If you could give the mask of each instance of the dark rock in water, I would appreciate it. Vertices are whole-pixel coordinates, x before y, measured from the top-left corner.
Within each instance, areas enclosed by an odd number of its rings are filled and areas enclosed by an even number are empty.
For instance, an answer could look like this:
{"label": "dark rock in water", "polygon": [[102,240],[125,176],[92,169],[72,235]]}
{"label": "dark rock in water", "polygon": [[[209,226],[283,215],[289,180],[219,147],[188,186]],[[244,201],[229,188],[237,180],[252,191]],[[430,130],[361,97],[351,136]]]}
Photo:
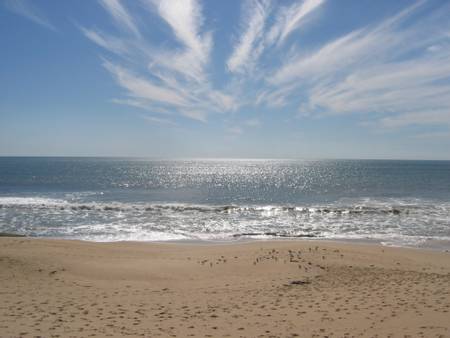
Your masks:
{"label": "dark rock in water", "polygon": [[10,233],[6,233],[0,232],[0,237],[26,237],[25,235],[17,234]]}
{"label": "dark rock in water", "polygon": [[306,280],[307,281],[297,280],[293,280],[295,281],[292,281],[291,280],[290,285],[306,285],[311,283],[310,281]]}
{"label": "dark rock in water", "polygon": [[392,212],[395,216],[396,215],[400,214],[400,210],[396,209],[393,209]]}

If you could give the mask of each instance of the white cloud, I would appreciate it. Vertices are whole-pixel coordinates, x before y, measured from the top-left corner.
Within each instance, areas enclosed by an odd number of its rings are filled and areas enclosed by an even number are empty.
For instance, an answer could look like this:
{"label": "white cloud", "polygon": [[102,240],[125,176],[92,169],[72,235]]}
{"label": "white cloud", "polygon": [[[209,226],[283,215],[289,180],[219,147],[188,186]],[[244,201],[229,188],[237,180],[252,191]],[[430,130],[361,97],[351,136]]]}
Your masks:
{"label": "white cloud", "polygon": [[32,5],[31,1],[23,0],[4,0],[3,4],[4,4],[7,9],[19,15],[23,16],[37,24],[49,29],[56,31],[56,29],[39,9]]}
{"label": "white cloud", "polygon": [[209,97],[211,101],[215,103],[219,110],[224,111],[233,111],[237,109],[238,104],[232,96],[216,90],[213,90],[209,92]]}
{"label": "white cloud", "polygon": [[112,53],[103,64],[123,90],[125,95],[112,101],[174,118],[183,117],[206,123],[211,115],[231,112],[240,125],[228,128],[228,132],[238,134],[251,127],[257,127],[260,123],[258,119],[242,120],[234,115],[240,108],[268,108],[291,115],[295,112],[304,119],[331,115],[358,114],[370,122],[360,124],[391,129],[421,124],[425,125],[450,124],[450,59],[449,22],[445,15],[450,6],[425,11],[427,4],[421,0],[400,12],[367,27],[359,27],[337,38],[323,42],[312,51],[290,38],[310,20],[319,18],[315,13],[326,4],[325,0],[305,0],[277,8],[268,0],[250,0],[243,4],[239,35],[224,66],[230,71],[216,82],[211,73],[211,60],[214,44],[212,30],[206,25],[200,2],[195,0],[140,0],[148,11],[139,14],[140,22],[161,22],[155,29],[166,29],[163,43],[151,41],[138,28],[137,14],[132,11],[128,12],[118,0],[102,0],[103,6],[121,29],[114,34],[95,29],[80,28],[84,35],[99,46]]}
{"label": "white cloud", "polygon": [[[415,14],[423,2],[419,2],[373,27],[356,30],[328,43],[309,55],[298,55],[282,65],[268,81],[277,87],[264,96],[279,94],[278,101],[282,102],[298,91],[304,92],[303,102],[298,102],[302,115],[357,114],[366,114],[379,119],[379,125],[390,128],[418,124],[450,124],[449,112],[450,108],[450,70],[450,45],[440,42],[447,37],[431,23],[436,20],[445,26],[449,25],[442,14],[432,14],[413,25],[405,25],[412,14]],[[434,48],[431,54],[428,47],[439,44],[440,48]]]}
{"label": "white cloud", "polygon": [[150,112],[155,113],[166,115],[173,115],[173,111],[172,111],[168,108],[163,107],[155,104],[152,104],[145,100],[137,98],[129,98],[125,99],[111,99],[110,101],[117,104],[125,105],[142,109]]}
{"label": "white cloud", "polygon": [[138,36],[140,35],[139,31],[135,22],[126,9],[122,4],[120,0],[99,0],[100,3],[113,19],[117,26],[134,34]]}
{"label": "white cloud", "polygon": [[[213,44],[213,34],[205,26],[201,4],[196,0],[141,0],[141,4],[149,11],[143,13],[155,16],[168,25],[178,46],[169,48],[167,44],[157,45],[147,39],[139,30],[135,13],[129,12],[119,0],[98,0],[120,29],[116,34],[106,33],[98,29],[79,28],[85,36],[99,46],[112,53],[108,61],[104,61],[103,65],[112,75],[116,81],[125,91],[126,97],[112,99],[115,103],[128,105],[160,114],[176,114],[206,123],[209,115],[215,113],[234,112],[244,105],[254,104],[251,91],[243,91],[246,80],[234,83],[233,76],[225,89],[216,89],[209,78],[208,70]],[[247,3],[243,22],[250,20],[248,25],[240,24],[244,31],[227,63],[229,69],[240,77],[245,73],[254,81],[255,77],[250,70],[257,64],[260,54],[264,52],[265,36],[265,23],[271,9],[269,0],[252,0]],[[268,94],[273,106],[281,103],[282,98],[276,98],[277,94]],[[119,60],[110,60],[115,56]]]}
{"label": "white cloud", "polygon": [[120,55],[124,55],[128,53],[129,49],[126,43],[124,43],[122,39],[118,39],[107,35],[101,32],[80,27],[80,29],[87,38],[101,47],[106,49],[113,53]]}
{"label": "white cloud", "polygon": [[211,84],[207,70],[210,60],[210,54],[213,43],[212,34],[203,27],[203,18],[201,6],[197,1],[153,0],[141,0],[141,4],[149,10],[139,14],[154,16],[146,19],[150,22],[159,19],[170,27],[178,46],[169,48],[166,43],[156,45],[137,29],[136,13],[127,11],[118,0],[102,0],[101,4],[121,29],[114,33],[107,33],[98,29],[79,28],[87,38],[99,46],[112,53],[107,60],[103,59],[103,65],[113,77],[119,86],[124,89],[125,98],[113,98],[111,102],[130,106],[159,114],[185,117],[202,122],[206,122],[210,114],[234,111],[238,106],[235,98],[225,91],[217,89]]}
{"label": "white cloud", "polygon": [[281,88],[269,89],[265,89],[258,93],[256,97],[255,104],[258,105],[264,104],[265,105],[272,108],[280,108],[287,105],[289,101],[288,99],[292,92],[298,89],[298,83],[293,83],[295,84],[290,84],[279,87]]}
{"label": "white cloud", "polygon": [[238,73],[242,73],[252,71],[255,67],[259,58],[263,52],[274,44],[279,45],[284,42],[286,38],[303,24],[308,16],[323,4],[325,0],[305,0],[296,2],[290,6],[280,7],[275,17],[275,22],[267,32],[268,27],[267,20],[272,11],[272,7],[269,0],[249,0],[243,7],[244,14],[242,16],[241,28],[242,32],[238,42],[234,45],[233,52],[227,61],[227,67],[231,72]]}
{"label": "white cloud", "polygon": [[281,7],[277,16],[275,24],[272,27],[268,34],[267,39],[269,43],[275,43],[280,44],[284,42],[285,40],[292,32],[301,27],[308,15],[318,8],[323,4],[325,0],[303,0],[292,5],[288,7]]}
{"label": "white cloud", "polygon": [[[301,54],[284,63],[273,75],[271,82],[278,85],[303,78],[314,78],[334,76],[349,70],[347,67],[358,67],[362,68],[371,62],[379,63],[385,61],[386,57],[392,57],[401,53],[405,53],[416,48],[418,43],[423,43],[417,39],[420,35],[416,27],[403,31],[396,29],[403,21],[407,19],[409,14],[413,13],[417,8],[419,4],[414,4],[400,13],[389,18],[374,27],[369,27],[353,31],[341,37],[326,44],[316,51],[309,55]],[[409,44],[405,43],[406,40],[411,43]]]}
{"label": "white cloud", "polygon": [[206,58],[210,43],[209,40],[209,35],[201,36],[200,30],[203,20],[199,3],[195,0],[180,1],[178,0],[161,0],[156,2],[158,6],[158,11],[160,15],[171,27],[176,37],[191,50],[195,51],[196,55],[202,58]]}
{"label": "white cloud", "polygon": [[232,72],[243,72],[253,66],[262,51],[262,46],[256,47],[254,46],[262,37],[266,20],[269,10],[269,2],[267,1],[254,0],[246,4],[245,13],[243,17],[241,25],[244,30],[238,42],[235,46],[232,54],[227,61],[227,67]]}
{"label": "white cloud", "polygon": [[187,110],[182,110],[181,113],[184,116],[198,121],[206,123],[207,119],[207,114],[205,111],[197,110],[198,111],[193,110],[185,109]]}
{"label": "white cloud", "polygon": [[105,61],[103,65],[115,78],[120,85],[127,90],[129,96],[139,99],[147,100],[151,102],[157,102],[170,105],[183,107],[187,106],[187,101],[177,93],[166,88],[156,85],[148,80],[146,80],[135,75],[120,66],[115,65],[110,62]]}
{"label": "white cloud", "polygon": [[159,15],[171,28],[178,41],[184,46],[184,50],[167,53],[163,53],[154,61],[168,68],[171,68],[199,82],[205,81],[204,68],[209,61],[210,54],[213,43],[211,32],[201,32],[203,21],[202,9],[197,0],[187,0],[183,1],[177,0],[147,0],[148,5],[155,6]]}

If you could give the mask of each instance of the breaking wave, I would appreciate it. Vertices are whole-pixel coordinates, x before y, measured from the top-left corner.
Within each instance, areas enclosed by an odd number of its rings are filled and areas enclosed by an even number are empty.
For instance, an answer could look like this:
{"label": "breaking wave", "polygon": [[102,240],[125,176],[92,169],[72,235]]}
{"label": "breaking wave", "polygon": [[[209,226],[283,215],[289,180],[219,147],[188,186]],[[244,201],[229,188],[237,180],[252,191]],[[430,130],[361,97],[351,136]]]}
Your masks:
{"label": "breaking wave", "polygon": [[44,198],[4,197],[0,199],[0,208],[32,209],[36,209],[84,211],[127,212],[133,211],[150,212],[167,211],[184,213],[188,212],[211,213],[244,213],[267,214],[271,213],[314,214],[350,215],[367,214],[389,214],[394,215],[407,214],[414,210],[417,210],[421,206],[411,205],[395,205],[397,206],[383,205],[372,206],[364,205],[336,206],[264,206],[210,205],[197,205],[165,203],[167,204],[120,203],[116,202],[108,203],[95,202],[89,203],[76,203],[63,200]]}
{"label": "breaking wave", "polygon": [[101,241],[133,240],[138,241],[197,240],[236,240],[246,238],[301,238],[374,240],[391,245],[409,245],[418,246],[429,240],[450,241],[450,203],[419,199],[370,199],[341,200],[332,203],[316,205],[209,205],[166,203],[96,202],[77,201],[71,198],[23,197],[0,197],[0,231],[36,236],[66,238]]}

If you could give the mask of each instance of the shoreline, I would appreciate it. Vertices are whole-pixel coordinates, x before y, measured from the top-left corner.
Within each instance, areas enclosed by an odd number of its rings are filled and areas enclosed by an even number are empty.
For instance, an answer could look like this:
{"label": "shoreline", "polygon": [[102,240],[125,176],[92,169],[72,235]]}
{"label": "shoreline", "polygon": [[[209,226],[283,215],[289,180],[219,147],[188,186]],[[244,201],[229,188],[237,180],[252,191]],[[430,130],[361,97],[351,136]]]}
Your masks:
{"label": "shoreline", "polygon": [[397,248],[424,250],[428,250],[436,252],[450,252],[450,240],[427,239],[431,242],[435,244],[425,245],[426,244],[417,245],[383,244],[383,240],[379,239],[367,238],[325,238],[305,236],[291,237],[286,236],[278,237],[257,238],[244,236],[240,236],[232,239],[217,239],[213,240],[207,239],[195,239],[151,240],[125,240],[103,241],[73,238],[53,237],[39,237],[13,233],[0,232],[0,238],[4,237],[8,238],[24,238],[50,240],[65,241],[78,241],[92,243],[146,243],[150,244],[155,243],[170,243],[179,244],[206,245],[229,245],[258,242],[281,242],[312,241],[341,244],[372,245],[384,247]]}
{"label": "shoreline", "polygon": [[309,240],[250,241],[217,245],[158,242],[89,242],[85,241],[19,237],[1,237],[0,242],[0,292],[2,296],[0,307],[0,331],[7,337],[59,336],[64,337],[113,336],[242,337],[272,336],[329,337],[373,336],[450,337],[450,253],[375,245]]}

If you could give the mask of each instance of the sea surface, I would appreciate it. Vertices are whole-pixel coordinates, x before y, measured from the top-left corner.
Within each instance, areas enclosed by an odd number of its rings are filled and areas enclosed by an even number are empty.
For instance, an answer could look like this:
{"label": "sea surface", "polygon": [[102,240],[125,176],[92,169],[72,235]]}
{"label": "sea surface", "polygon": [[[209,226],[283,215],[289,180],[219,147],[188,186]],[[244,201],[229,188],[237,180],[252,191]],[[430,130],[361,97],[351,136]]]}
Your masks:
{"label": "sea surface", "polygon": [[302,238],[374,241],[388,245],[450,248],[450,161],[336,160],[158,160],[114,158],[88,158],[0,157],[0,232],[16,233],[30,236],[105,241],[170,241],[174,240],[229,241],[244,239]]}

